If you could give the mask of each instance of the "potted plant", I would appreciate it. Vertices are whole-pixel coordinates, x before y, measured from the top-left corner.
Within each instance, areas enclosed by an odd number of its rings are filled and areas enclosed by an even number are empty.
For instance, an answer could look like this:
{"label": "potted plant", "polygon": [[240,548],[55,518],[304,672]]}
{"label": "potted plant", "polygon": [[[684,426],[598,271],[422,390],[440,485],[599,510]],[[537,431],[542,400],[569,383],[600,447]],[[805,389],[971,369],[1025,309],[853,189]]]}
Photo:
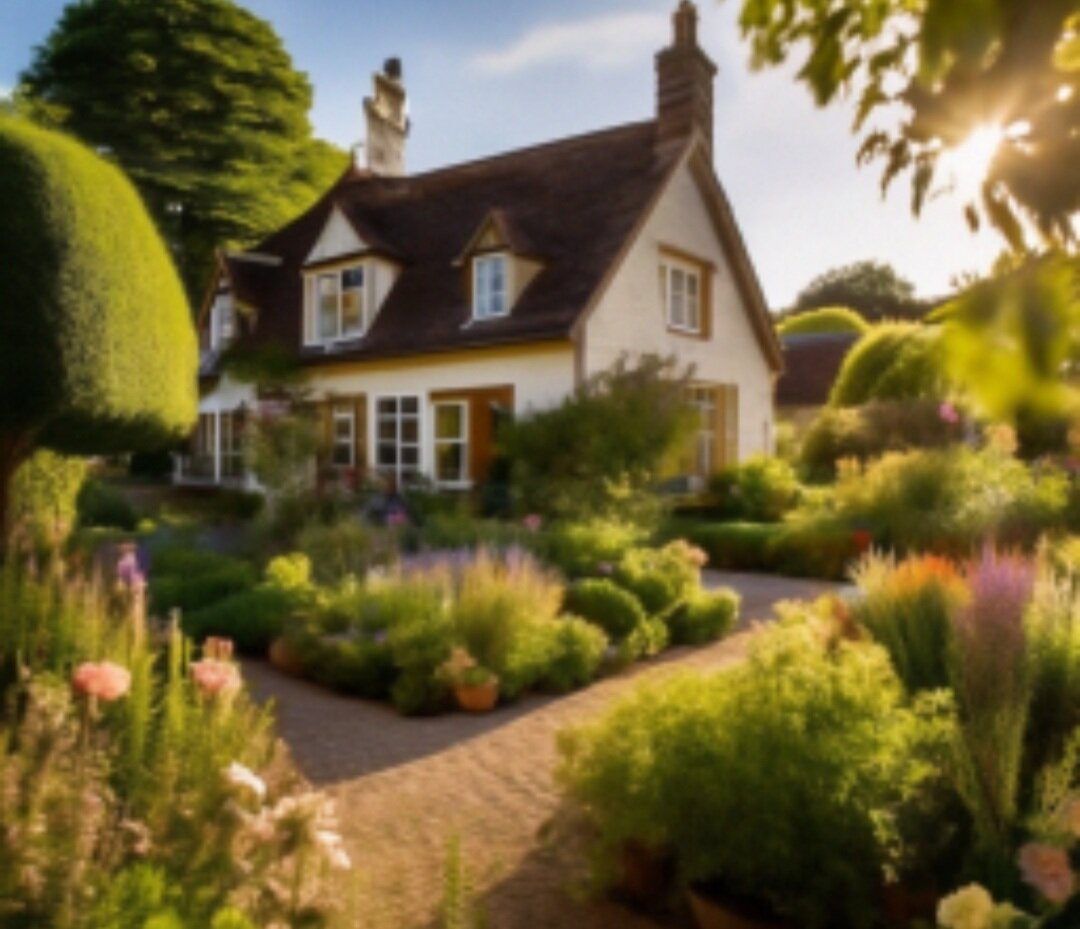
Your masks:
{"label": "potted plant", "polygon": [[499,695],[499,678],[494,672],[478,663],[464,648],[456,647],[448,658],[440,667],[437,675],[451,687],[459,707],[468,712],[487,712],[493,709],[497,703]]}

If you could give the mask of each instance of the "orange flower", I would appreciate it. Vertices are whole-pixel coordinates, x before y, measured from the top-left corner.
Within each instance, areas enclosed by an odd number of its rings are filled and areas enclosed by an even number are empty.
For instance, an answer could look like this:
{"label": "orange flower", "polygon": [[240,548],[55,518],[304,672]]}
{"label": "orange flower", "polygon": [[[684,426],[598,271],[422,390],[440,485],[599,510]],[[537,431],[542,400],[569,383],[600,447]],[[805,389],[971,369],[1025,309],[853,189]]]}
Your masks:
{"label": "orange flower", "polygon": [[106,661],[101,663],[87,662],[77,666],[72,676],[72,685],[77,694],[88,697],[95,697],[107,702],[112,702],[126,695],[130,688],[132,674],[127,669],[114,663]]}

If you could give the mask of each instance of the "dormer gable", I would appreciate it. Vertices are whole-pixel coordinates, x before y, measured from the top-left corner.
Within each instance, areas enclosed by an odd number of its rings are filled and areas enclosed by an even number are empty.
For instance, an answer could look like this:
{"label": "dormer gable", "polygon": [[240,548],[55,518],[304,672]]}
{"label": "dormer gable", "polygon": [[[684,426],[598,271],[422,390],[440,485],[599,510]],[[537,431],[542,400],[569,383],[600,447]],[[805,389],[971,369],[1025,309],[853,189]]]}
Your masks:
{"label": "dormer gable", "polygon": [[323,262],[343,256],[352,255],[368,250],[371,246],[361,236],[338,205],[334,204],[317,240],[305,259],[304,264],[309,265]]}
{"label": "dormer gable", "polygon": [[470,311],[470,323],[509,316],[523,292],[544,267],[543,261],[531,251],[526,241],[504,210],[494,209],[488,212],[455,261],[455,265],[461,267],[465,276],[465,290]]}

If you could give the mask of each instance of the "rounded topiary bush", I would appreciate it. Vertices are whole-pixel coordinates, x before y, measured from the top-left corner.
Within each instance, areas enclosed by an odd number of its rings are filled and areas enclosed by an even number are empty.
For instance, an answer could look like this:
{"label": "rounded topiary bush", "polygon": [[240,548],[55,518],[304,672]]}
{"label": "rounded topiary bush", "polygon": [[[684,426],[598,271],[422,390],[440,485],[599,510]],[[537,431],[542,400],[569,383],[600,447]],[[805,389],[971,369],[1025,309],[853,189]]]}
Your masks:
{"label": "rounded topiary bush", "polygon": [[11,117],[0,117],[0,288],[6,306],[19,308],[0,317],[0,432],[11,436],[31,432],[38,444],[73,453],[96,453],[160,447],[187,432],[196,411],[197,347],[191,316],[183,288],[164,245],[133,186],[119,169],[74,140]]}
{"label": "rounded topiary bush", "polygon": [[667,623],[673,644],[701,644],[719,639],[730,632],[734,627],[738,614],[740,599],[737,593],[730,589],[725,588],[711,591],[701,591],[691,597],[667,619]]}
{"label": "rounded topiary bush", "polygon": [[640,602],[633,594],[607,579],[584,579],[576,582],[567,589],[564,604],[565,610],[600,627],[614,640],[620,640],[631,634],[646,618],[646,613]]}
{"label": "rounded topiary bush", "polygon": [[834,407],[851,407],[877,400],[902,400],[938,398],[945,394],[947,386],[939,329],[912,323],[886,323],[874,327],[856,343],[844,360],[830,394],[829,404]]}
{"label": "rounded topiary bush", "polygon": [[777,324],[776,331],[782,337],[797,335],[850,333],[860,335],[866,333],[871,327],[857,311],[847,307],[833,306],[806,311],[788,317]]}

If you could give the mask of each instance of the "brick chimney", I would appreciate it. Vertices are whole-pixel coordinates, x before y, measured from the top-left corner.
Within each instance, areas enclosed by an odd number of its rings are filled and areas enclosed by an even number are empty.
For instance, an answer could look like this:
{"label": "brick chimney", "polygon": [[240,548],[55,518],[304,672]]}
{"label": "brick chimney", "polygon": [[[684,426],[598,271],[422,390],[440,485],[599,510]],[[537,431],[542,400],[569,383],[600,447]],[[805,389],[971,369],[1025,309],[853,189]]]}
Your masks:
{"label": "brick chimney", "polygon": [[406,94],[402,81],[402,68],[400,59],[392,58],[385,61],[382,71],[373,75],[374,96],[364,98],[367,134],[365,149],[368,169],[377,175],[400,176],[405,175],[405,142],[410,127],[406,109]]}
{"label": "brick chimney", "polygon": [[712,150],[713,128],[713,81],[718,68],[697,44],[698,13],[694,4],[688,0],[681,0],[673,16],[674,36],[672,44],[656,55],[657,85],[657,134],[659,143],[689,136],[695,127],[700,129],[710,155]]}

